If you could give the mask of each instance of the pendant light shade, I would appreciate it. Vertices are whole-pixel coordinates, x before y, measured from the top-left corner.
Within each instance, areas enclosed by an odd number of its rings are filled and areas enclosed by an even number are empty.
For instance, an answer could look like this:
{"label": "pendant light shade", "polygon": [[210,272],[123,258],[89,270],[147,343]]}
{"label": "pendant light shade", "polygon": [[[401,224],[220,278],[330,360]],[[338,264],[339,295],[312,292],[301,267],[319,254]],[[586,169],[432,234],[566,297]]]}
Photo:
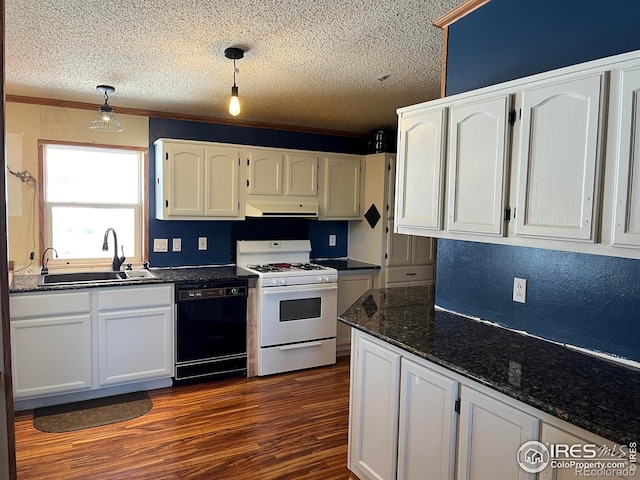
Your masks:
{"label": "pendant light shade", "polygon": [[236,67],[236,60],[244,57],[244,51],[239,48],[231,47],[224,50],[225,57],[233,60],[234,64],[233,84],[231,94],[229,105],[229,113],[233,116],[237,116],[240,112],[240,104],[238,96],[238,88],[236,84],[236,74],[238,71]]}
{"label": "pendant light shade", "polygon": [[121,132],[123,129],[120,123],[115,116],[112,108],[108,104],[108,94],[115,91],[114,87],[106,85],[99,85],[95,88],[99,91],[104,93],[104,104],[99,107],[98,115],[91,123],[89,128],[93,130],[113,132]]}

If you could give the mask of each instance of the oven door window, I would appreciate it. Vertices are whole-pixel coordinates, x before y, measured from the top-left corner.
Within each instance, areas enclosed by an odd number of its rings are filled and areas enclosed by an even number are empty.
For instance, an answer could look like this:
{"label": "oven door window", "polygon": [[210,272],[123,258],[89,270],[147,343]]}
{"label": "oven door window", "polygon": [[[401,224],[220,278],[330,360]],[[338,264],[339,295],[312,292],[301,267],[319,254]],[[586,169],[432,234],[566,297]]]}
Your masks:
{"label": "oven door window", "polygon": [[280,322],[294,321],[299,320],[320,318],[321,316],[322,304],[320,297],[310,298],[288,300],[280,300],[280,311],[279,318]]}

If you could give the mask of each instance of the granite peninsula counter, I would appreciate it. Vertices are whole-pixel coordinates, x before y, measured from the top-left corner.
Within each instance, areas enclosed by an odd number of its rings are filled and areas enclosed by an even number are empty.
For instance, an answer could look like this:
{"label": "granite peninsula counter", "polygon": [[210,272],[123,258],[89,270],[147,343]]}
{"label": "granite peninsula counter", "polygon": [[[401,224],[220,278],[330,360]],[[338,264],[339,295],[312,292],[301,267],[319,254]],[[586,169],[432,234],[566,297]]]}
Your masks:
{"label": "granite peninsula counter", "polygon": [[[339,317],[340,321],[402,349],[556,417],[622,445],[637,441],[640,437],[640,370],[623,364],[580,352],[562,345],[480,321],[434,309],[434,286],[370,290]],[[521,363],[520,387],[509,383],[509,361]]]}

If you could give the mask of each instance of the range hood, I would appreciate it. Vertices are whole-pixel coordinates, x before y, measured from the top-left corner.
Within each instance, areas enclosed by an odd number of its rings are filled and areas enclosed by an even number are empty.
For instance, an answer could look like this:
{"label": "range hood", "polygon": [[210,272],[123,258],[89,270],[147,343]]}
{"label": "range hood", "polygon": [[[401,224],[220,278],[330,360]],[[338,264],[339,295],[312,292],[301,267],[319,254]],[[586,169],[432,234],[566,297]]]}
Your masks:
{"label": "range hood", "polygon": [[245,211],[245,215],[249,217],[284,217],[317,218],[319,208],[317,202],[271,202],[247,201]]}

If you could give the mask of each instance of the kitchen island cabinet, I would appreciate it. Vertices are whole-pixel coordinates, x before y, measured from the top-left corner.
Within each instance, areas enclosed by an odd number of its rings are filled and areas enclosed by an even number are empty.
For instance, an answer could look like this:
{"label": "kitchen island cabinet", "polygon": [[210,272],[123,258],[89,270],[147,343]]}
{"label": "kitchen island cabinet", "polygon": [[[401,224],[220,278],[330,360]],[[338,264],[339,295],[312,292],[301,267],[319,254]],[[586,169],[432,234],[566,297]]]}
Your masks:
{"label": "kitchen island cabinet", "polygon": [[[636,400],[640,391],[640,370],[629,366],[504,328],[433,308],[433,287],[371,289],[339,317],[352,328],[352,368],[349,452],[349,467],[361,478],[412,478],[411,473],[425,468],[426,458],[447,459],[438,465],[441,478],[452,478],[452,456],[456,458],[456,478],[536,478],[537,473],[521,469],[514,456],[527,441],[560,441],[556,431],[567,432],[579,440],[626,453],[622,461],[630,465],[629,449],[637,447],[637,435],[640,430],[640,407]],[[362,432],[379,437],[377,442],[392,449],[392,460],[374,461],[362,452]],[[378,411],[375,420],[367,413],[367,380],[378,375],[385,390],[371,393],[374,404],[391,410]],[[387,358],[400,363],[399,388],[395,381],[397,370],[383,366],[384,362],[370,362],[375,371],[367,374],[367,358]],[[387,387],[394,389],[391,396],[401,398],[400,403],[379,401],[388,394]],[[614,473],[612,478],[631,478],[628,470]],[[578,478],[556,468],[557,478]],[[548,465],[537,463],[543,476]],[[459,413],[455,409],[456,394],[459,398]],[[396,418],[398,423],[389,425],[388,418]],[[377,444],[368,437],[364,445]],[[406,374],[408,365],[412,365],[411,375]]]}

